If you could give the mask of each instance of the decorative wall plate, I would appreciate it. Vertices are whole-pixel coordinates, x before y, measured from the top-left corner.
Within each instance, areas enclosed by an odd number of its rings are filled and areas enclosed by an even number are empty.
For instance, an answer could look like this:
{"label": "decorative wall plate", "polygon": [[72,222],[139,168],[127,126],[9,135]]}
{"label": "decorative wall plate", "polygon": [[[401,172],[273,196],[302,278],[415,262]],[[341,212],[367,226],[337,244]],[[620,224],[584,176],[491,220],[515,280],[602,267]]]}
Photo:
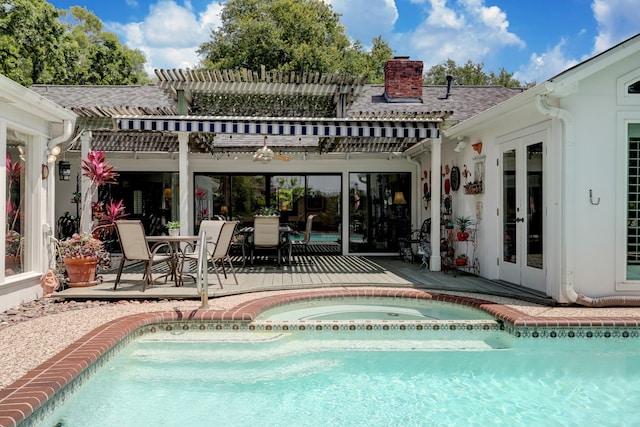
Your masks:
{"label": "decorative wall plate", "polygon": [[460,180],[461,176],[459,168],[457,166],[453,166],[450,173],[451,188],[453,191],[457,191],[459,189],[460,185]]}

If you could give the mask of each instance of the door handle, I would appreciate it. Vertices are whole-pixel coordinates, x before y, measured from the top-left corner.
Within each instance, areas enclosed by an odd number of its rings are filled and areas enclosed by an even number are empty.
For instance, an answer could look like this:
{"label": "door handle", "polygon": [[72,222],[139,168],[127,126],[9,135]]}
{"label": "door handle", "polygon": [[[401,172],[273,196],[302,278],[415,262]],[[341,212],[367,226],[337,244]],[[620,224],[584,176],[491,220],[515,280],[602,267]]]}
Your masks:
{"label": "door handle", "polygon": [[524,218],[517,218],[516,217],[515,222],[524,222]]}

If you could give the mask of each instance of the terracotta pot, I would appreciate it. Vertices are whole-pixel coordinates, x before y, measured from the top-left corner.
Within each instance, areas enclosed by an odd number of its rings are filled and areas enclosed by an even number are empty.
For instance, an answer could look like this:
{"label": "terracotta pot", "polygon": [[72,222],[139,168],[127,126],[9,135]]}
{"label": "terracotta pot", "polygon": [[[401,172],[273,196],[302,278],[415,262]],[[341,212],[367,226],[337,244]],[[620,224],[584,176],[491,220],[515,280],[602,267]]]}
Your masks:
{"label": "terracotta pot", "polygon": [[465,231],[458,231],[457,234],[457,240],[460,241],[465,241],[468,239],[469,235],[469,233]]}
{"label": "terracotta pot", "polygon": [[20,271],[21,263],[21,261],[20,256],[14,255],[5,255],[5,271],[10,270],[14,274]]}
{"label": "terracotta pot", "polygon": [[68,286],[71,287],[82,287],[93,286],[97,284],[95,278],[97,262],[98,262],[97,258],[65,258],[64,261],[69,279]]}
{"label": "terracotta pot", "polygon": [[456,258],[455,261],[456,266],[465,266],[467,263],[467,258]]}

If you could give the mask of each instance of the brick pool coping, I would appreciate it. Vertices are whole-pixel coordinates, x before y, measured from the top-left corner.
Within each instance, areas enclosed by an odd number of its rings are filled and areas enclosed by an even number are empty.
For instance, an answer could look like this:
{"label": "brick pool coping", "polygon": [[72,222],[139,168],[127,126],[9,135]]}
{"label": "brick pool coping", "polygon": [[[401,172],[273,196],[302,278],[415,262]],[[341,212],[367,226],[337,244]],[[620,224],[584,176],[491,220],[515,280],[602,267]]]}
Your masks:
{"label": "brick pool coping", "polygon": [[[621,328],[640,329],[640,319],[629,317],[592,318],[586,317],[535,317],[505,305],[477,298],[405,289],[341,289],[300,292],[263,297],[242,303],[226,310],[197,309],[188,311],[178,310],[135,314],[116,319],[96,328],[10,385],[0,391],[0,426],[9,427],[18,426],[56,394],[61,391],[125,338],[146,326],[174,322],[197,321],[235,323],[250,323],[264,310],[278,305],[301,301],[350,297],[380,297],[429,300],[452,303],[473,307],[491,314],[510,332],[519,337],[575,337],[573,330],[567,333],[555,331],[576,328]],[[607,331],[593,335],[592,330],[583,336],[638,338],[638,332],[622,331],[618,333]]]}

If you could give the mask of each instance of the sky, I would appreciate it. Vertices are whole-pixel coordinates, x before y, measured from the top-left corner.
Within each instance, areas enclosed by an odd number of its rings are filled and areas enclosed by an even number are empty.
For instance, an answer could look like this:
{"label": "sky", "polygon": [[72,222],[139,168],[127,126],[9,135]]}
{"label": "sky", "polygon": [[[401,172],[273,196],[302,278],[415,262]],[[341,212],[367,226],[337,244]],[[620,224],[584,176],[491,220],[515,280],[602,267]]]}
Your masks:
{"label": "sky", "polygon": [[[451,58],[458,66],[470,61],[484,64],[484,72],[498,72],[503,68],[522,83],[542,82],[640,32],[640,0],[323,0],[339,13],[347,34],[353,40],[359,40],[366,50],[374,38],[380,36],[389,43],[395,55],[409,55],[411,59],[424,61],[424,71]],[[142,50],[148,61],[146,68],[151,77],[154,69],[194,68],[201,60],[196,53],[198,45],[210,39],[211,32],[220,26],[220,13],[224,0],[46,0],[60,10],[76,5],[85,7],[103,21],[105,30],[116,33],[124,45]]]}

